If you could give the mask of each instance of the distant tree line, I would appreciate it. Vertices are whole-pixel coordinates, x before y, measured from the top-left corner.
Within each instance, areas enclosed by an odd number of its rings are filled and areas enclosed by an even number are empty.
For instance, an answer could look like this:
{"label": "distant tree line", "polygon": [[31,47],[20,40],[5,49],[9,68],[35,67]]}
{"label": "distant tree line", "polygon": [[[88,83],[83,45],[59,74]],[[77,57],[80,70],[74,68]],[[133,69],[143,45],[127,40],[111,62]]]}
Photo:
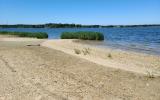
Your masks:
{"label": "distant tree line", "polygon": [[106,25],[108,26],[100,25],[88,25],[74,24],[68,24],[54,23],[48,23],[46,24],[31,25],[23,24],[9,25],[0,25],[0,28],[106,28],[119,27],[123,28],[124,27],[141,27],[156,26],[160,26],[160,24],[156,24],[146,25]]}

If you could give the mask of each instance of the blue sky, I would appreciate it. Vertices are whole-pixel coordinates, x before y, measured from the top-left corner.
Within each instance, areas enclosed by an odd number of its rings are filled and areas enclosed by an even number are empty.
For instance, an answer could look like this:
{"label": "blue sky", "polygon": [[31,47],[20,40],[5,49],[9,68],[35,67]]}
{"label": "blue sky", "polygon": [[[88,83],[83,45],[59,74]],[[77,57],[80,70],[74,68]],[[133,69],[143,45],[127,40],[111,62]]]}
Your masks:
{"label": "blue sky", "polygon": [[0,0],[0,24],[34,24],[55,23],[67,23],[88,24],[92,24],[111,25],[122,25],[143,24],[160,24],[160,0]]}

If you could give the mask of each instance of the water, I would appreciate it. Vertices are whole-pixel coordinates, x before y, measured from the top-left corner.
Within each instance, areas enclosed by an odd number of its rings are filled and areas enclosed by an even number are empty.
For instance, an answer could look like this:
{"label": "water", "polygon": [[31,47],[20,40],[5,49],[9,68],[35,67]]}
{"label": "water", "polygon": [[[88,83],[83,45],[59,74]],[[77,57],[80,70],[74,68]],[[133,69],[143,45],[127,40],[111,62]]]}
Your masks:
{"label": "water", "polygon": [[104,47],[110,47],[115,49],[130,50],[138,52],[142,52],[144,53],[160,55],[160,26],[154,26],[156,27],[151,26],[153,27],[139,27],[121,28],[54,28],[50,29],[46,28],[0,28],[0,31],[14,31],[31,32],[47,32],[49,36],[49,39],[59,39],[62,32],[66,32],[66,31],[70,32],[81,31],[92,31],[101,32],[104,34],[105,38],[105,40],[101,43],[95,46]]}

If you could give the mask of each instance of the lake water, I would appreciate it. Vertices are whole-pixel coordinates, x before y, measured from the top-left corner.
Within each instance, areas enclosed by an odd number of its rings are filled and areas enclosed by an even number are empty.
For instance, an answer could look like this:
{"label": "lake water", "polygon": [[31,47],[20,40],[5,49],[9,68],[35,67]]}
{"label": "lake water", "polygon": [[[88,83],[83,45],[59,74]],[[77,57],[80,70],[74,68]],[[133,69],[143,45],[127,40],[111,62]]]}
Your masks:
{"label": "lake water", "polygon": [[0,28],[0,31],[10,31],[35,32],[47,32],[49,36],[49,39],[59,39],[62,32],[66,32],[85,31],[90,31],[101,32],[104,34],[105,38],[106,39],[102,42],[98,44],[96,44],[96,46],[103,47],[108,47],[116,49],[125,50],[129,50],[133,51],[146,53],[151,54],[160,55],[160,26],[157,26],[153,27],[139,27],[121,28],[54,28],[50,29],[46,28]]}

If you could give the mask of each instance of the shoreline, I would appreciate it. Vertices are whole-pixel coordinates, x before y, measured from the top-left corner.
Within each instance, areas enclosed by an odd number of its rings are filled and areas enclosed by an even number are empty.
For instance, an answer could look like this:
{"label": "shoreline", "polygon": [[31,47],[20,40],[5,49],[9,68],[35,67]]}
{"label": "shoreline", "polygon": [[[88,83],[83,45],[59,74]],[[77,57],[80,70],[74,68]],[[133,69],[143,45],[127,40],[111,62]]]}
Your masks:
{"label": "shoreline", "polygon": [[103,42],[99,41],[94,41],[82,40],[76,40],[75,43],[77,41],[77,43],[85,44],[90,45],[94,47],[100,48],[103,49],[113,49],[114,50],[115,49],[116,50],[129,52],[133,52],[143,54],[151,55],[156,56],[160,56],[160,53],[156,51],[146,49],[138,47],[137,48],[133,47],[129,47],[133,45],[123,47],[125,46],[123,45],[116,45],[112,43],[107,44]]}
{"label": "shoreline", "polygon": [[[7,42],[26,42],[26,46],[29,45],[38,45],[49,48],[53,49],[58,50],[67,54],[81,58],[86,60],[103,66],[112,68],[119,69],[135,73],[137,73],[145,75],[149,73],[149,74],[153,74],[155,76],[160,76],[160,56],[143,53],[140,52],[140,53],[132,51],[126,50],[117,49],[109,48],[103,48],[97,47],[93,45],[92,41],[86,41],[74,39],[51,39],[49,40],[45,39],[27,38],[25,36],[25,38],[7,35],[7,36],[0,35],[0,41]],[[75,51],[76,50],[77,50],[81,53],[80,54],[76,54]],[[100,42],[93,42],[96,43],[102,43]],[[87,52],[86,53],[86,54],[83,53]]]}
{"label": "shoreline", "polygon": [[[136,53],[138,52],[120,50],[109,48],[99,48],[89,45],[80,42],[80,41],[67,39],[61,40],[62,39],[57,39],[55,40],[48,40],[44,42],[41,44],[42,46],[54,49],[59,50],[68,54],[76,56],[101,65],[108,67],[125,70],[142,74],[152,73],[157,76],[160,76],[160,70],[159,72],[160,66],[160,56],[158,56],[142,53]],[[87,55],[82,54],[83,50],[89,48],[90,50],[90,54],[85,54]],[[79,49],[81,52],[81,54],[75,54],[74,48],[75,49]],[[107,56],[112,56],[110,57]],[[158,72],[157,70],[158,68]]]}

